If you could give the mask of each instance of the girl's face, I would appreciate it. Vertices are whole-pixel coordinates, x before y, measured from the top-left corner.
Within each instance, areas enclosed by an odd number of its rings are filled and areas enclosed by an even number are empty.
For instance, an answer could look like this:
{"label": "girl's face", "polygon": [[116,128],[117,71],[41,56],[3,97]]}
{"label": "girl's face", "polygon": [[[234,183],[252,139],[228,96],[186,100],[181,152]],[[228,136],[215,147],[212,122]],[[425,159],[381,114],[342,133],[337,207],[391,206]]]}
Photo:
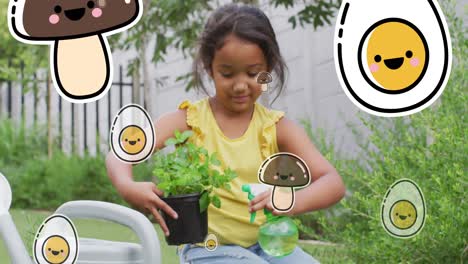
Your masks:
{"label": "girl's face", "polygon": [[253,43],[241,39],[230,33],[225,39],[222,48],[216,51],[214,57],[210,74],[214,82],[216,90],[216,99],[223,104],[226,109],[230,111],[239,113],[251,110],[251,108],[261,94],[261,85],[256,82],[257,75],[262,71],[268,71],[268,66],[264,54],[260,47]]}

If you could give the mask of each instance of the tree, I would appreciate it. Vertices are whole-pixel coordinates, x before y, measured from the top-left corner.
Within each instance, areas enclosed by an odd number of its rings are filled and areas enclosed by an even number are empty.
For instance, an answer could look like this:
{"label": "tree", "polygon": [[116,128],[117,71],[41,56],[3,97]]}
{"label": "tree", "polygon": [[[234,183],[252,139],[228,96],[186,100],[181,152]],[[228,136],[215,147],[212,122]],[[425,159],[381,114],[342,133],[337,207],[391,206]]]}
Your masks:
{"label": "tree", "polygon": [[8,0],[0,0],[0,14],[2,14],[0,19],[1,23],[0,32],[0,81],[10,80],[14,81],[20,79],[22,64],[24,66],[22,75],[25,77],[25,83],[30,76],[31,76],[40,68],[48,68],[48,58],[49,60],[48,46],[42,45],[30,45],[20,42],[13,38],[8,29],[7,17],[8,5]]}

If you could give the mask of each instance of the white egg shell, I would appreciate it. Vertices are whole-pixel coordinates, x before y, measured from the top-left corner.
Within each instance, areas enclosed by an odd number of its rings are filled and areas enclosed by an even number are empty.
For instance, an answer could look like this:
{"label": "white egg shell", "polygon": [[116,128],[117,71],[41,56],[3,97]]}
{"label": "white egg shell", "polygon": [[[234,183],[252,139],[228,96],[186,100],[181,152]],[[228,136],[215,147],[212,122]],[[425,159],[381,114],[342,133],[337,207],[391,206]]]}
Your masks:
{"label": "white egg shell", "polygon": [[[24,28],[23,20],[24,8],[26,0],[18,0],[16,1],[9,1],[9,5],[7,17],[8,17],[8,23],[10,31],[13,37],[19,41],[32,44],[36,44],[34,42],[26,40],[20,35],[29,36],[29,35]],[[39,43],[44,44],[48,44],[49,42],[40,41]]]}
{"label": "white egg shell", "polygon": [[[142,162],[149,158],[151,155],[155,146],[156,138],[153,123],[149,115],[145,109],[138,105],[134,104],[130,104],[121,108],[117,115],[115,116],[110,133],[110,140],[111,148],[116,157],[125,162],[134,164]],[[129,154],[123,150],[120,144],[120,134],[124,128],[129,126],[137,126],[142,129],[146,137],[146,143],[142,151],[136,154]]]}
{"label": "white egg shell", "polygon": [[64,238],[67,242],[69,246],[69,254],[66,260],[63,264],[72,264],[76,261],[79,251],[78,234],[75,227],[72,222],[69,218],[63,215],[58,214],[54,214],[46,219],[39,228],[36,234],[33,246],[33,251],[36,262],[41,264],[49,263],[44,257],[43,251],[44,249],[44,244],[49,237],[58,235]]}
{"label": "white egg shell", "polygon": [[[216,235],[209,233],[211,234],[208,234],[205,240],[205,249],[209,251],[213,251],[217,249],[218,245],[218,240]],[[215,242],[215,247],[213,249],[209,249],[208,245],[208,241],[210,240],[214,240]]]}
{"label": "white egg shell", "polygon": [[[334,47],[335,65],[341,86],[350,100],[361,109],[371,114],[389,117],[408,115],[422,110],[432,104],[442,93],[450,75],[452,59],[452,51],[449,31],[443,13],[435,0],[346,0],[342,3],[335,29],[335,42]],[[417,27],[424,37],[428,45],[428,62],[427,69],[421,80],[414,88],[403,93],[393,94],[384,93],[372,87],[365,79],[359,68],[358,58],[359,54],[359,45],[365,34],[375,23],[390,18],[404,19]]]}
{"label": "white egg shell", "polygon": [[[381,212],[381,221],[384,228],[390,235],[401,238],[411,238],[421,231],[425,223],[426,209],[426,203],[422,191],[415,182],[409,179],[400,179],[391,185],[391,186],[387,191],[382,203]],[[393,224],[391,218],[391,210],[393,205],[397,202],[402,200],[406,200],[412,203],[416,209],[417,218],[412,226],[406,229],[400,229]]]}

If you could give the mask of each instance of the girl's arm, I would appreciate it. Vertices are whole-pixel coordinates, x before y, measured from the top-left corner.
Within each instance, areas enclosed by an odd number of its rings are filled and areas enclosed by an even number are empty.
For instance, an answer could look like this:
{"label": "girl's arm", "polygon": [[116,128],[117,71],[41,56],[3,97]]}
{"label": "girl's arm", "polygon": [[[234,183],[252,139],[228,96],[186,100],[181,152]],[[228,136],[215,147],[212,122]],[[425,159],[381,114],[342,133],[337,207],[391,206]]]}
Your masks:
{"label": "girl's arm", "polygon": [[[163,192],[157,188],[153,182],[136,182],[133,180],[132,165],[121,161],[115,157],[114,153],[108,152],[106,160],[106,164],[108,176],[120,195],[130,204],[139,209],[147,213],[151,213],[159,224],[166,235],[169,235],[169,231],[165,222],[157,210],[160,209],[177,219],[177,213],[163,201],[158,197],[163,195]],[[156,144],[155,151],[164,147],[164,143],[168,138],[172,137],[175,130],[184,131],[189,129],[186,123],[186,110],[179,110],[165,115],[155,121]]]}
{"label": "girl's arm", "polygon": [[[334,167],[323,157],[308,137],[306,133],[303,129],[287,118],[282,118],[277,124],[277,143],[280,151],[294,154],[302,158],[306,163],[311,173],[311,184],[305,188],[295,192],[295,203],[293,209],[286,214],[290,215],[296,215],[329,207],[341,200],[345,193],[345,187],[341,178]],[[251,203],[251,210],[259,210],[265,207],[273,211],[274,214],[282,214],[272,209],[270,198],[270,192],[264,192],[256,197]]]}

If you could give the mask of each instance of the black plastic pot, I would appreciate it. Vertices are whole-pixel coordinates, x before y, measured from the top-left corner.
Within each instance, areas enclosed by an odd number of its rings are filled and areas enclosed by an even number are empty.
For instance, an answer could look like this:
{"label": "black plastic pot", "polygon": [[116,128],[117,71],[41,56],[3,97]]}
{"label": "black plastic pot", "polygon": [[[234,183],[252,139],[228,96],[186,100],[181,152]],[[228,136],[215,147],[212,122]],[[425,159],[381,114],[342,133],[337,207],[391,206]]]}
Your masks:
{"label": "black plastic pot", "polygon": [[199,204],[200,194],[189,194],[187,195],[171,196],[162,198],[168,205],[176,211],[178,215],[178,219],[173,218],[162,211],[162,215],[167,225],[170,232],[170,235],[166,237],[166,242],[170,245],[175,245],[204,242],[208,228],[207,210],[201,213]]}

